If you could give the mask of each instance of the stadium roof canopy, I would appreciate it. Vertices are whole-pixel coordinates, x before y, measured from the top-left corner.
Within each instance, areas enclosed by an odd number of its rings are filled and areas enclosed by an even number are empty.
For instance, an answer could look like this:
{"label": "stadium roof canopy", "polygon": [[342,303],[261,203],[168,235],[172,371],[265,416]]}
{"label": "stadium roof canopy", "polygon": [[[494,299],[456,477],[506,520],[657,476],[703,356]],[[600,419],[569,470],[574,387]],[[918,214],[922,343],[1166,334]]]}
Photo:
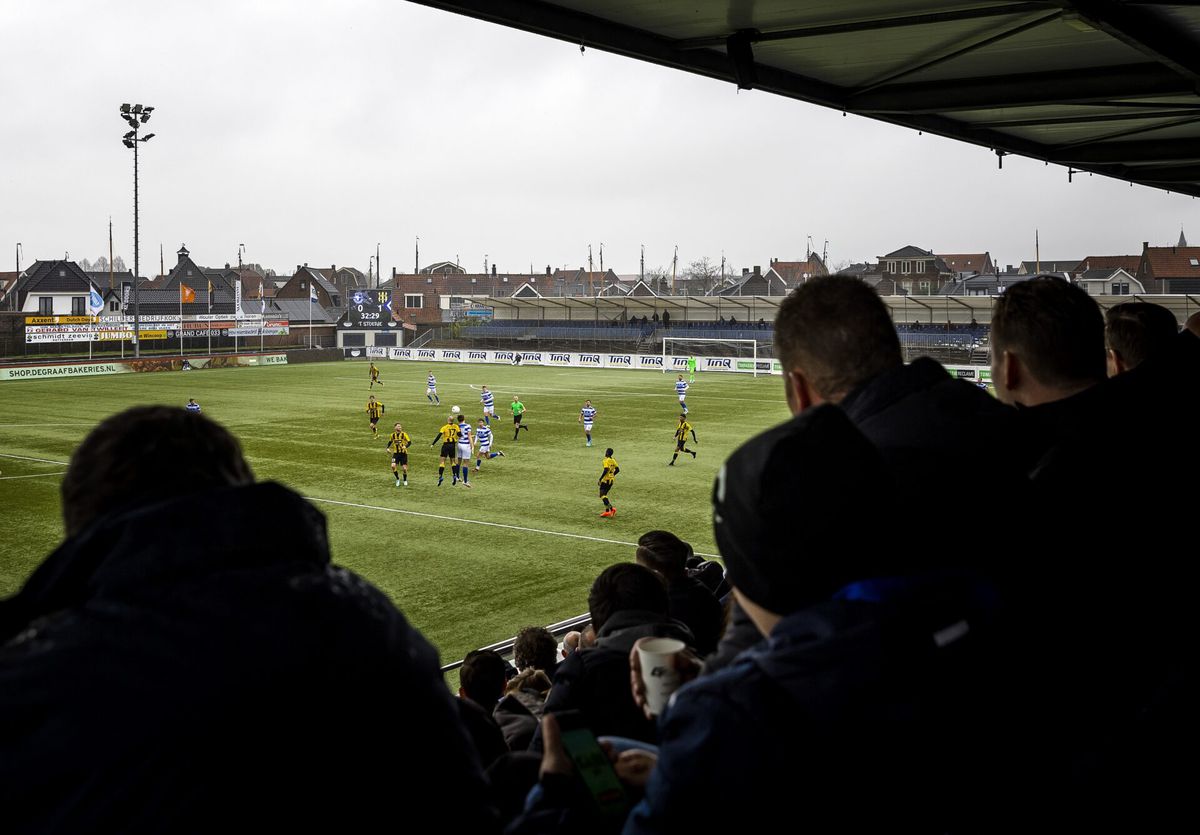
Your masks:
{"label": "stadium roof canopy", "polygon": [[666,66],[987,147],[1001,156],[1012,153],[1190,195],[1200,195],[1200,8],[1194,3],[1167,3],[1138,0],[1063,0],[1059,2],[1006,2],[994,0],[671,0],[412,0],[422,4]]}

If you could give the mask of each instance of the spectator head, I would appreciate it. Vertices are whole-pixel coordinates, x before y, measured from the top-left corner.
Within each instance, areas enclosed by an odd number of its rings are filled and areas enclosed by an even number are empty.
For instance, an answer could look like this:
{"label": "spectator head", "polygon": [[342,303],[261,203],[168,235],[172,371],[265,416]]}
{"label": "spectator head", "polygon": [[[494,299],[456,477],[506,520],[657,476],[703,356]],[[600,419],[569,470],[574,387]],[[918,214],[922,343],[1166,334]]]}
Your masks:
{"label": "spectator head", "polygon": [[655,530],[642,535],[638,540],[636,554],[637,562],[655,572],[669,582],[686,576],[687,559],[692,553],[691,547],[673,534],[667,531]]}
{"label": "spectator head", "polygon": [[775,320],[775,345],[784,370],[788,403],[794,415],[821,402],[838,402],[855,388],[881,373],[902,365],[903,358],[898,336],[887,309],[874,289],[859,279],[841,276],[819,276],[794,289],[781,304]]}
{"label": "spectator head", "polygon": [[582,636],[582,633],[578,631],[570,631],[564,636],[562,654],[564,659],[579,649]]}
{"label": "spectator head", "polygon": [[727,577],[747,612],[765,635],[779,618],[826,599],[853,581],[908,573],[926,568],[905,557],[903,543],[887,543],[881,529],[863,524],[864,498],[887,495],[892,488],[879,452],[836,406],[824,405],[810,408],[797,417],[746,442],[729,457],[717,475],[713,493],[714,536],[726,563]]}
{"label": "spectator head", "polygon": [[522,671],[532,668],[545,671],[553,671],[557,662],[557,652],[558,642],[549,631],[543,627],[530,626],[519,630],[514,643],[514,663],[518,670]]}
{"label": "spectator head", "polygon": [[499,654],[491,650],[475,650],[467,654],[460,669],[460,684],[459,695],[470,699],[490,712],[492,708],[503,696],[507,679],[506,674],[507,666]]}
{"label": "spectator head", "polygon": [[61,489],[65,535],[73,537],[95,520],[117,508],[193,494],[209,489],[251,484],[255,479],[236,439],[226,429],[199,413],[165,406],[138,406],[107,418],[94,428],[73,453]]}
{"label": "spectator head", "polygon": [[998,397],[1006,403],[1033,406],[1064,399],[1087,389],[1106,378],[1104,319],[1097,304],[1084,290],[1056,276],[1040,276],[1010,286],[996,301],[991,323],[992,379]]}
{"label": "spectator head", "polygon": [[588,604],[594,630],[598,634],[611,616],[617,612],[632,610],[646,611],[664,615],[668,613],[668,595],[663,581],[649,569],[633,563],[620,563],[607,568],[597,577],[589,593]]}
{"label": "spectator head", "polygon": [[1107,348],[1107,376],[1112,377],[1136,367],[1152,355],[1170,349],[1179,333],[1178,323],[1173,313],[1160,305],[1142,302],[1128,302],[1110,308],[1105,315],[1105,340]]}

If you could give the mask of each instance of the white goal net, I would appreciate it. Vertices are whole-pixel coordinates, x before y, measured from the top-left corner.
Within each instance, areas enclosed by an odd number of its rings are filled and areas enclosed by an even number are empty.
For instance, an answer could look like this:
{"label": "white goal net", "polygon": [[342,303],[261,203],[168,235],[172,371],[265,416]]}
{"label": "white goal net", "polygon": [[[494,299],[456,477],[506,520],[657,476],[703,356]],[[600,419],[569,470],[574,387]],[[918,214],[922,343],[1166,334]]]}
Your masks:
{"label": "white goal net", "polygon": [[697,371],[713,370],[736,371],[757,375],[770,372],[771,362],[760,360],[759,341],[751,339],[693,339],[678,337],[664,337],[662,342],[663,372],[686,373],[689,367],[689,359],[695,359]]}

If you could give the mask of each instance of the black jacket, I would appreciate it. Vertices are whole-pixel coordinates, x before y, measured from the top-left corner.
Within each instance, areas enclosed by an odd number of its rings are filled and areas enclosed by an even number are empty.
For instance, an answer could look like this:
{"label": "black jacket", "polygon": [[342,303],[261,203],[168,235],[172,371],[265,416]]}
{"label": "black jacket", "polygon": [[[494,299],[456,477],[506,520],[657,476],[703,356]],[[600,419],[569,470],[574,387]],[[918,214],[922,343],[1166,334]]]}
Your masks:
{"label": "black jacket", "polygon": [[[543,711],[551,714],[564,710],[579,710],[585,715],[589,727],[597,736],[610,735],[652,742],[656,739],[655,725],[634,703],[630,684],[629,657],[636,640],[648,636],[676,638],[691,646],[695,640],[687,627],[667,616],[647,611],[627,610],[614,613],[598,632],[595,646],[577,651],[557,666],[552,686]],[[539,725],[530,749],[541,752],[541,730]]]}
{"label": "black jacket", "polygon": [[436,652],[382,593],[354,573],[330,564],[324,517],[301,497],[274,483],[202,493],[133,509],[99,521],[63,544],[43,562],[16,596],[0,604],[0,798],[5,832],[211,832],[232,829],[346,831],[394,821],[397,812],[435,816],[454,807],[457,828],[475,832],[491,828],[480,769],[440,674]]}
{"label": "black jacket", "polygon": [[716,598],[703,583],[692,577],[686,576],[667,584],[670,616],[687,626],[695,638],[694,648],[701,657],[706,656],[715,651],[724,627],[724,610]]}

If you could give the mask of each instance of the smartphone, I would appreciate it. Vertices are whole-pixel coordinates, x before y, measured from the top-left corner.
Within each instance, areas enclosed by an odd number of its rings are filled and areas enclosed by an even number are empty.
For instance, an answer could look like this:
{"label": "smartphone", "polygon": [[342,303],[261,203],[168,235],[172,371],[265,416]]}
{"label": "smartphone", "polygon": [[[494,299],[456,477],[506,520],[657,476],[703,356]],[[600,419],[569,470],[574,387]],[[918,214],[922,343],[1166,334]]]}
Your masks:
{"label": "smartphone", "polygon": [[615,772],[607,755],[588,726],[582,713],[578,711],[562,711],[554,714],[560,727],[562,743],[576,770],[602,814],[623,817],[629,811],[629,800],[621,783]]}

